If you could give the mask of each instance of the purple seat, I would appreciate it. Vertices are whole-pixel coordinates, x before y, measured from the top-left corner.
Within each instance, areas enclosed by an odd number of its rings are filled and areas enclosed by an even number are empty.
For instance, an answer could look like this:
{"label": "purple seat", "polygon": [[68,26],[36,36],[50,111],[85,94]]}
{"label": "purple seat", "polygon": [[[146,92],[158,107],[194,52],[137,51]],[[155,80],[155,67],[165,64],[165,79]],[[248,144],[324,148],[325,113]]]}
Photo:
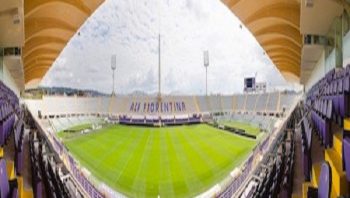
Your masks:
{"label": "purple seat", "polygon": [[0,162],[0,197],[4,198],[11,197],[12,197],[17,194],[17,181],[16,179],[12,180],[9,181],[7,174],[6,163],[7,162],[3,159],[1,159]]}
{"label": "purple seat", "polygon": [[344,137],[343,142],[344,162],[345,169],[346,173],[346,177],[349,182],[350,182],[350,137]]}
{"label": "purple seat", "polygon": [[318,188],[309,187],[308,189],[308,193],[307,194],[309,198],[330,198],[332,179],[332,174],[330,166],[328,162],[323,162],[325,163],[322,163],[320,175],[319,179]]}
{"label": "purple seat", "polygon": [[347,95],[344,91],[343,84],[344,83],[343,79],[342,79],[338,81],[338,94],[337,98],[338,108],[338,112],[343,119],[346,116],[348,116],[348,93]]}
{"label": "purple seat", "polygon": [[22,173],[22,171],[24,167],[24,159],[23,144],[21,150],[16,151],[15,156],[15,163],[16,171],[17,175],[21,175]]}
{"label": "purple seat", "polygon": [[310,180],[311,167],[312,163],[311,154],[312,136],[312,129],[310,128],[308,120],[307,120],[305,116],[303,119],[303,123],[302,125],[303,131],[302,135],[303,135],[302,141],[303,145],[302,150],[302,157],[303,171],[306,182]]}
{"label": "purple seat", "polygon": [[343,79],[343,91],[349,93],[350,91],[350,76],[345,76]]}

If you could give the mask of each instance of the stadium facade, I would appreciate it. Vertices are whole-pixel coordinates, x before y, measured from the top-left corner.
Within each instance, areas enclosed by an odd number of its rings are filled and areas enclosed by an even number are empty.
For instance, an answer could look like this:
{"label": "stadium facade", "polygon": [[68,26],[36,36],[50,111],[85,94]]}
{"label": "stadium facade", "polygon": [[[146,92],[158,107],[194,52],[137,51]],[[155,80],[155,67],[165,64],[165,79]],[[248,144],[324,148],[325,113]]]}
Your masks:
{"label": "stadium facade", "polygon": [[[219,182],[198,194],[199,197],[349,197],[350,167],[350,107],[349,103],[350,85],[350,68],[349,64],[350,50],[349,34],[350,26],[350,3],[345,0],[271,0],[267,1],[245,0],[222,0],[253,34],[286,80],[301,83],[304,87],[304,93],[300,95],[281,92],[219,96],[163,96],[161,102],[158,97],[146,96],[79,97],[45,96],[39,99],[24,99],[22,93],[27,89],[36,87],[70,39],[84,22],[103,2],[102,0],[77,1],[57,0],[0,0],[0,144],[1,148],[0,171],[0,197],[122,197],[126,195],[100,181],[71,154],[57,132],[88,122],[93,124],[95,129],[101,127],[100,122],[138,125],[143,124],[161,127],[172,124],[181,125],[204,123],[212,127],[256,140],[255,147],[238,166]],[[262,135],[250,136],[243,129],[222,124],[221,120],[239,120],[243,122],[255,124],[266,131]]]}

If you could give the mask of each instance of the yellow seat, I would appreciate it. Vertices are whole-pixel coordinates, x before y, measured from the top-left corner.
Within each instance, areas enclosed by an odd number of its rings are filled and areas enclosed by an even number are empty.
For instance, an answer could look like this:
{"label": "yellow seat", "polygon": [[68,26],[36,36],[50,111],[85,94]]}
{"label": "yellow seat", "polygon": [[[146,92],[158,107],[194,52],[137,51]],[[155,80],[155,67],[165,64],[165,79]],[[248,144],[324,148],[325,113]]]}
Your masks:
{"label": "yellow seat", "polygon": [[15,179],[16,175],[15,176],[15,171],[14,162],[9,160],[6,160],[6,164],[7,174],[9,178],[8,179],[10,180]]}
{"label": "yellow seat", "polygon": [[321,169],[321,165],[323,164],[320,163],[315,163],[314,165],[313,163],[312,170],[312,178],[311,183],[313,187],[318,187],[320,173]]}
{"label": "yellow seat", "polygon": [[30,191],[25,190],[23,193],[21,198],[33,198],[34,196],[33,197],[33,193],[34,192]]}
{"label": "yellow seat", "polygon": [[331,167],[332,173],[332,186],[331,197],[338,197],[341,195],[345,195],[347,192],[347,183],[345,173],[342,169],[342,160],[340,154],[333,148],[331,149],[326,149],[325,154],[325,160],[328,161]]}
{"label": "yellow seat", "polygon": [[292,194],[292,198],[302,198],[300,195]]}
{"label": "yellow seat", "polygon": [[20,175],[17,179],[18,183],[18,197],[21,198],[33,198],[33,193],[31,189],[24,189],[24,186],[23,179]]}
{"label": "yellow seat", "polygon": [[337,153],[341,156],[342,156],[342,142],[343,138],[342,133],[337,133],[333,135],[333,147]]}
{"label": "yellow seat", "polygon": [[4,152],[2,146],[0,149],[0,157],[1,159],[4,155]]}
{"label": "yellow seat", "polygon": [[304,182],[302,185],[302,196],[303,198],[307,198],[308,187],[312,187],[312,183],[310,182]]}
{"label": "yellow seat", "polygon": [[346,131],[350,131],[350,118],[346,118],[345,120],[344,118],[344,127],[343,127]]}

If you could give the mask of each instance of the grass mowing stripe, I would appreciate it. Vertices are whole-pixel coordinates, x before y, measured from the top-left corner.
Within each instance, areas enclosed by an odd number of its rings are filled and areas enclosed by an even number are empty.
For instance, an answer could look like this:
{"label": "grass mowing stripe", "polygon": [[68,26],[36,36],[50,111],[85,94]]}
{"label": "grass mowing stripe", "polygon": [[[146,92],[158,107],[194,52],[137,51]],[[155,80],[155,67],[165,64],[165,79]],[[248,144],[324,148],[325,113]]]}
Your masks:
{"label": "grass mowing stripe", "polygon": [[[124,152],[120,152],[121,154],[121,155],[118,161],[117,159],[116,165],[117,163],[119,168],[120,166],[120,171],[118,171],[115,177],[114,183],[115,181],[115,183],[121,179],[123,181],[124,179],[127,180],[127,178],[120,178],[127,167],[127,165],[132,156],[131,153],[135,152],[135,148],[136,149],[139,142],[142,141],[143,137],[147,134],[146,133],[142,133],[142,136],[140,136],[134,141],[130,140],[130,141],[125,148]],[[135,130],[134,132],[133,130],[132,134],[136,134]],[[130,188],[127,186],[125,186],[125,188]],[[121,183],[125,184],[123,182],[119,182]]]}
{"label": "grass mowing stripe", "polygon": [[216,162],[219,161],[225,160],[225,158],[220,158],[220,156],[218,153],[212,152],[211,153],[212,150],[208,147],[200,142],[200,139],[202,139],[202,138],[198,138],[196,142],[192,141],[195,137],[196,139],[195,133],[190,133],[186,132],[190,135],[184,135],[184,136],[189,144],[198,155],[207,163],[211,170],[209,171],[214,175],[216,171],[220,171],[218,167]]}
{"label": "grass mowing stripe", "polygon": [[[134,151],[130,153],[130,158],[127,163],[125,169],[120,176],[120,178],[123,178],[123,185],[128,186],[129,189],[130,187],[130,192],[139,192],[134,189],[132,185],[136,182],[142,182],[142,180],[138,180],[137,175],[138,170],[140,170],[141,163],[144,162],[141,160],[145,157],[143,155],[146,147],[148,146],[148,141],[152,135],[153,134],[148,131],[143,131],[144,135],[140,142],[136,146]],[[139,196],[136,194],[132,194],[133,197]]]}
{"label": "grass mowing stripe", "polygon": [[158,194],[159,196],[159,189],[160,181],[159,183],[161,165],[160,164],[160,154],[159,149],[160,145],[159,136],[159,130],[153,131],[152,129],[151,133],[157,138],[154,138],[154,142],[152,143],[151,150],[152,155],[148,155],[149,161],[149,163],[147,163],[147,170],[150,170],[144,172],[145,174],[145,178],[147,182],[145,196],[157,197]]}
{"label": "grass mowing stripe", "polygon": [[161,139],[160,147],[160,151],[161,151],[160,155],[162,156],[160,159],[160,164],[161,164],[163,168],[161,170],[161,179],[162,185],[160,185],[159,192],[160,196],[163,197],[167,195],[174,195],[174,190],[172,184],[173,179],[170,168],[170,161],[168,153],[166,135],[167,133],[163,129],[160,134],[160,141]]}
{"label": "grass mowing stripe", "polygon": [[[192,165],[195,170],[198,170],[197,175],[198,179],[203,182],[204,180],[203,172],[204,173],[205,172],[205,174],[211,175],[215,174],[212,172],[213,166],[213,165],[210,161],[212,160],[209,158],[204,156],[204,153],[205,151],[198,150],[198,147],[194,146],[191,140],[192,138],[189,139],[188,136],[192,135],[192,131],[182,131],[178,133],[181,137],[183,140],[183,144],[184,148],[189,149],[193,152],[192,157],[188,155],[188,157],[191,157],[191,159],[197,159],[194,161],[191,160],[190,162],[193,162]],[[201,167],[203,167],[202,169],[198,169]],[[207,171],[203,171],[205,168]],[[201,164],[201,166],[197,166],[200,164]],[[196,156],[195,158],[193,157]]]}
{"label": "grass mowing stripe", "polygon": [[147,165],[148,156],[150,153],[150,148],[152,144],[153,140],[153,134],[149,132],[147,132],[148,134],[147,142],[144,149],[143,150],[142,155],[142,159],[140,163],[138,169],[137,167],[137,172],[134,180],[132,186],[131,184],[134,194],[135,197],[142,196],[142,192],[143,194],[146,190],[146,182],[141,174],[142,174],[143,171],[146,170],[145,165]]}
{"label": "grass mowing stripe", "polygon": [[[176,141],[175,146],[177,151],[176,155],[179,160],[180,158],[182,170],[184,171],[188,178],[188,183],[185,183],[188,185],[189,189],[190,187],[197,190],[202,185],[202,181],[199,179],[198,175],[198,170],[199,168],[203,168],[207,167],[202,164],[200,166],[196,166],[198,158],[198,156],[187,147],[186,146],[185,140],[183,138],[180,134],[181,133],[174,131],[176,132],[170,132],[171,135],[174,135],[174,138],[172,138],[172,141]],[[194,192],[189,191],[189,195],[190,194]]]}
{"label": "grass mowing stripe", "polygon": [[[202,191],[203,191],[209,188],[211,183],[209,182],[208,184],[208,180],[213,177],[216,173],[214,171],[214,163],[211,163],[213,157],[206,157],[203,152],[203,151],[199,150],[192,142],[194,133],[191,129],[191,131],[183,131],[179,134],[183,136],[186,140],[185,139],[186,144],[183,145],[185,145],[187,149],[191,149],[193,152],[193,156],[191,157],[197,156],[196,160],[191,163],[197,174],[197,179],[201,181],[202,184],[198,186],[197,190]],[[188,136],[193,136],[189,138],[188,137]]]}
{"label": "grass mowing stripe", "polygon": [[185,163],[178,157],[178,155],[182,155],[174,142],[173,132],[171,130],[167,135],[166,139],[167,145],[167,149],[169,152],[170,157],[171,155],[170,162],[170,166],[172,178],[177,178],[172,181],[172,186],[174,190],[174,196],[179,197],[179,196],[183,196],[189,193],[191,185],[191,183],[184,179],[188,176],[184,171],[188,168],[184,167]]}

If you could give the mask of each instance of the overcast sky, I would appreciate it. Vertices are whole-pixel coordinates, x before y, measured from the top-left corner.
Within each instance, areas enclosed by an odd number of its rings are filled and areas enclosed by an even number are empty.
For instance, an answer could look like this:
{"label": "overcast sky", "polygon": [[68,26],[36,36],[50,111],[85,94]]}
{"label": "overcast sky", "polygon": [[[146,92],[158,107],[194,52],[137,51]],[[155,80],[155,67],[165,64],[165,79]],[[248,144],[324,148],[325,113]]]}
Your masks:
{"label": "overcast sky", "polygon": [[117,60],[116,81],[116,92],[125,94],[137,91],[152,93],[157,91],[158,65],[158,34],[160,25],[162,53],[162,93],[205,94],[205,70],[203,64],[203,50],[209,50],[210,60],[210,65],[208,69],[208,88],[210,93],[216,93],[229,94],[235,92],[242,92],[243,82],[243,77],[254,76],[256,72],[258,81],[267,81],[269,86],[287,86],[286,82],[251,34],[244,26],[240,27],[241,23],[235,15],[219,0],[106,0],[85,23],[67,45],[44,78],[41,85],[46,86],[64,86],[76,88],[93,89],[107,93],[112,92],[111,55],[116,54]]}

